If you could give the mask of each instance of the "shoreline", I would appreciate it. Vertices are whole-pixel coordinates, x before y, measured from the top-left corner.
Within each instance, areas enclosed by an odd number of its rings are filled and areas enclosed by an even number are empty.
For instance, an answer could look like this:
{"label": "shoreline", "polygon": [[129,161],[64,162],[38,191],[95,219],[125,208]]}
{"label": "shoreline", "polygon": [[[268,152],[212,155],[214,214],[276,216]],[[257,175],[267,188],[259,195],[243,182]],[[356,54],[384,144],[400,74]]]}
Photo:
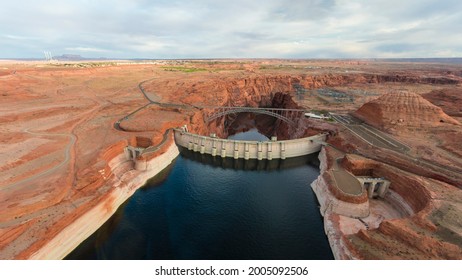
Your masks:
{"label": "shoreline", "polygon": [[328,171],[328,157],[325,146],[323,146],[318,156],[320,163],[319,169],[320,171],[319,176],[311,183],[311,187],[320,205],[320,213],[323,218],[324,232],[327,237],[331,250],[335,260],[349,259],[347,256],[351,255],[347,251],[342,241],[341,235],[338,230],[338,225],[332,218],[331,214],[333,201],[337,199],[329,192],[327,183],[322,176]]}
{"label": "shoreline", "polygon": [[[460,259],[460,248],[457,236],[452,239],[438,233],[438,225],[434,224],[434,213],[440,213],[442,207],[454,207],[449,197],[437,191],[453,188],[452,186],[433,180],[429,183],[421,177],[406,172],[392,166],[359,156],[351,155],[345,156],[345,167],[357,171],[363,169],[374,168],[376,176],[387,178],[395,184],[381,199],[369,199],[368,203],[361,201],[350,201],[345,197],[334,192],[332,177],[333,161],[338,157],[329,146],[324,146],[319,154],[320,166],[320,175],[311,185],[320,204],[320,210],[324,223],[324,231],[328,239],[335,260],[351,260],[366,259],[375,260],[386,259]],[[451,220],[441,227],[452,227],[455,222]],[[361,216],[362,210],[368,210],[369,214],[366,218]],[[457,213],[449,218],[457,222]],[[423,234],[423,241],[418,237]],[[358,210],[352,213],[352,209]]]}
{"label": "shoreline", "polygon": [[142,172],[133,170],[126,172],[114,183],[112,191],[102,199],[99,203],[66,227],[36,252],[32,253],[28,259],[34,260],[41,259],[55,260],[64,258],[97,230],[117,211],[118,207],[131,197],[135,191],[144,186],[147,181],[159,173],[171,164],[176,159],[179,154],[179,150],[173,138],[165,152],[149,160],[149,164],[153,168]]}
{"label": "shoreline", "polygon": [[[154,168],[143,171],[137,171],[133,169],[126,172],[114,183],[112,191],[96,205],[65,228],[45,245],[31,255],[28,259],[33,260],[52,260],[63,259],[84,241],[95,232],[116,212],[120,205],[127,201],[138,189],[145,185],[148,180],[158,174],[166,168],[176,159],[179,154],[179,149],[174,140],[172,140],[165,152],[145,162]],[[332,223],[327,212],[322,214],[323,218],[324,230],[328,240],[332,253],[335,259],[343,259],[339,257],[345,253],[343,246],[340,246],[338,233],[335,233],[335,228]],[[322,182],[323,168],[327,161],[323,147],[319,155],[320,165],[320,174],[311,185],[314,191],[313,185]],[[317,200],[321,201],[322,197],[314,190]],[[117,161],[117,158],[112,159]],[[113,164],[109,163],[110,167]],[[338,253],[343,251],[343,254]],[[123,154],[118,156],[124,156]]]}
{"label": "shoreline", "polygon": [[[107,181],[112,184],[112,188],[110,192],[93,207],[87,211],[62,230],[53,238],[42,247],[30,255],[28,259],[63,259],[104,224],[117,210],[128,199],[151,178],[155,176],[165,169],[176,159],[180,152],[172,136],[166,144],[162,153],[149,160],[143,159],[143,166],[150,167],[141,171],[132,168],[126,171],[119,177],[115,180]],[[318,156],[320,163],[319,169],[320,171],[319,176],[311,183],[311,187],[315,194],[320,204],[320,212],[323,217],[323,223],[324,233],[328,240],[330,248],[335,260],[357,259],[349,246],[345,242],[345,232],[341,229],[347,225],[342,217],[335,213],[342,209],[350,209],[350,203],[340,201],[330,192],[328,183],[324,177],[329,170],[329,159],[330,155],[323,146]],[[117,168],[117,163],[121,161],[126,155],[120,154],[111,160],[108,164],[113,170]]]}

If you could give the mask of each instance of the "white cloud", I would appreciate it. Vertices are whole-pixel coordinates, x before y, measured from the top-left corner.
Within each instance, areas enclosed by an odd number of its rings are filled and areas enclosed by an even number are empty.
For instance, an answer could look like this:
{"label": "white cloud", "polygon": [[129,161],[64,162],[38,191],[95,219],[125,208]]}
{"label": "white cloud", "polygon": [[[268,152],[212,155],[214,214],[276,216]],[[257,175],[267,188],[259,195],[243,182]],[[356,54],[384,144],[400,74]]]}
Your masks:
{"label": "white cloud", "polygon": [[76,52],[76,54],[126,58],[137,57],[167,58],[204,57],[349,57],[462,56],[462,37],[458,35],[462,29],[462,2],[458,0],[373,0],[369,1],[355,0],[296,0],[288,2],[283,0],[241,0],[227,1],[205,0],[190,1],[182,0],[102,0],[98,1],[88,0],[19,0],[3,2],[0,12],[0,30],[2,57],[21,57],[40,56],[43,49],[50,50],[54,53]]}
{"label": "white cloud", "polygon": [[101,52],[106,52],[109,50],[104,49],[88,47],[68,47],[64,49],[68,51],[79,52],[85,52],[83,53],[90,52],[96,52],[103,53]]}

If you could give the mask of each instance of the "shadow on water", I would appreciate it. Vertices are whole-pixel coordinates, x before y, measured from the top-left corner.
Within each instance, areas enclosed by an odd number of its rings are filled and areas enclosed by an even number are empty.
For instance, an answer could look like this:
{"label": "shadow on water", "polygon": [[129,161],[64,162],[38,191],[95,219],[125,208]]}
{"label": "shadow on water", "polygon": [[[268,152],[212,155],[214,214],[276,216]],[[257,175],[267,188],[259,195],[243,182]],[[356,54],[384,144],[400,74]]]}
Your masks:
{"label": "shadow on water", "polygon": [[138,190],[142,192],[144,191],[148,191],[149,189],[157,187],[162,185],[168,178],[174,167],[177,160],[177,158],[176,158],[168,166],[153,177],[147,180],[145,184],[142,188]]}

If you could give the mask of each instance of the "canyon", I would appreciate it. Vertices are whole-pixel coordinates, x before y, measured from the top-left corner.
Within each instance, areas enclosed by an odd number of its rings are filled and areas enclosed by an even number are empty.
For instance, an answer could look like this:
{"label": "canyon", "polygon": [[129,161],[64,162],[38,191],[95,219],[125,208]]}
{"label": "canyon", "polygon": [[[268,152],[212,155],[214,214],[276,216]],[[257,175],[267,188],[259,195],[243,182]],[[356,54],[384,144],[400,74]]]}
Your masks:
{"label": "canyon", "polygon": [[[222,138],[255,125],[265,134],[283,140],[307,137],[323,132],[329,135],[320,154],[321,175],[312,185],[320,203],[326,232],[336,259],[462,259],[462,154],[461,77],[450,74],[457,71],[457,66],[448,64],[329,60],[272,60],[198,61],[177,61],[94,63],[84,68],[72,63],[60,64],[5,62],[0,78],[0,86],[3,106],[0,110],[0,259],[61,259],[99,227],[137,189],[171,163],[179,153],[169,128],[186,125],[191,132],[207,136],[213,133]],[[296,127],[264,115],[229,115],[208,123],[205,118],[214,111],[213,106],[264,107],[303,109],[309,111],[351,114],[371,126],[390,134],[410,149],[405,153],[370,145],[341,123],[307,118],[298,119]],[[390,190],[383,199],[367,199],[364,193],[355,199],[343,196],[332,181],[331,170],[340,168],[354,175],[384,177],[391,181]],[[370,211],[368,219],[340,213],[348,207],[364,207]],[[133,160],[126,157],[126,146],[148,149]],[[328,207],[334,200],[340,208]]]}

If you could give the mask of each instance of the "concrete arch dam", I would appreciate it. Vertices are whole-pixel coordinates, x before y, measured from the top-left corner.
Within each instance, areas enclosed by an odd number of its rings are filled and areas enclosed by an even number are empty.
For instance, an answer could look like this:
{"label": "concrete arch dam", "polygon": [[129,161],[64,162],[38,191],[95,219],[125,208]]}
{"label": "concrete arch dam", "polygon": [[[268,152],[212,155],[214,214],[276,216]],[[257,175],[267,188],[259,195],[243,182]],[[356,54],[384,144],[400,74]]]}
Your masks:
{"label": "concrete arch dam", "polygon": [[320,134],[305,138],[291,140],[277,141],[249,141],[222,139],[204,136],[190,133],[183,129],[174,129],[174,136],[176,144],[181,147],[203,154],[208,154],[214,156],[218,156],[244,160],[255,159],[261,160],[284,159],[307,155],[321,151],[322,143],[326,140],[327,134]]}

